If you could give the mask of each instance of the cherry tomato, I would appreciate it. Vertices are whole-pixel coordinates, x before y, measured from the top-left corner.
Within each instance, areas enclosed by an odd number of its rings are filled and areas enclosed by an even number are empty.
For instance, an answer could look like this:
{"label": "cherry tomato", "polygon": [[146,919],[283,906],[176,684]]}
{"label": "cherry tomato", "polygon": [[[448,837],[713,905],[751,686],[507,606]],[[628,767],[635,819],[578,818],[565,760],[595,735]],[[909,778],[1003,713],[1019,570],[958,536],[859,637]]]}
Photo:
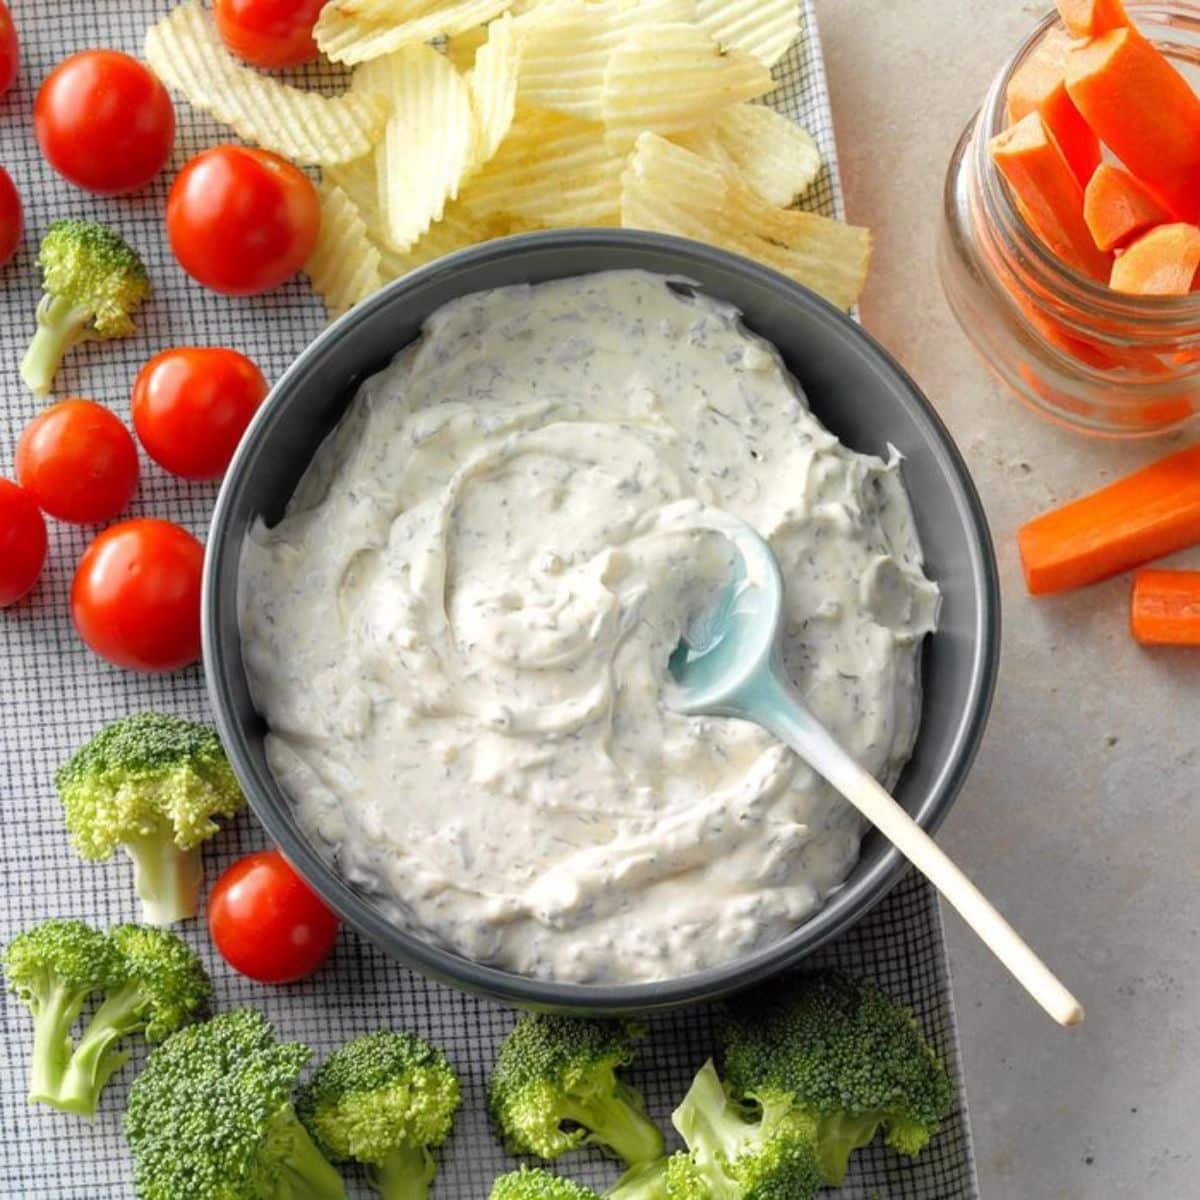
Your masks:
{"label": "cherry tomato", "polygon": [[6,93],[14,81],[19,69],[19,45],[16,29],[5,1],[0,0],[0,96]]}
{"label": "cherry tomato", "polygon": [[269,152],[226,144],[206,150],[190,160],[180,172],[169,193],[166,217],[170,244],[181,266],[201,284],[228,295],[250,295],[273,289],[297,272],[309,258],[320,227],[319,202],[311,181],[291,163]]}
{"label": "cherry tomato", "polygon": [[265,68],[292,66],[315,59],[319,53],[313,37],[313,27],[325,0],[215,0],[214,13],[220,37],[232,52],[254,66]]}
{"label": "cherry tomato", "polygon": [[199,541],[180,526],[159,519],[133,519],[111,526],[94,539],[79,561],[71,588],[71,614],[78,633],[92,650],[115,665],[148,672],[168,671],[187,666],[201,656],[200,599],[204,550]]}
{"label": "cherry tomato", "polygon": [[23,228],[23,214],[20,196],[8,173],[0,166],[0,266],[6,264],[14,254],[20,242]]}
{"label": "cherry tomato", "polygon": [[48,407],[25,427],[17,446],[16,467],[19,483],[31,493],[44,511],[63,521],[83,524],[110,520],[125,508],[136,490],[138,478],[137,450],[131,435],[115,413],[89,400],[69,399]]}
{"label": "cherry tomato", "polygon": [[300,979],[315,970],[331,952],[340,922],[277,850],[251,854],[237,861],[220,876],[209,897],[207,911],[210,933],[220,954],[235,970],[261,983],[285,983]]}
{"label": "cherry tomato", "polygon": [[264,376],[249,358],[229,348],[180,347],[159,353],[141,369],[134,384],[132,402],[133,423],[138,436],[149,455],[166,470],[185,478],[199,480],[218,479],[225,471],[246,427],[269,390]]}
{"label": "cherry tomato", "polygon": [[117,194],[142,187],[162,169],[170,155],[175,133],[175,115],[169,95],[155,75],[133,57],[110,49],[79,52],[57,65],[41,86],[34,107],[35,132],[43,153],[53,168],[75,185],[98,194]]}
{"label": "cherry tomato", "polygon": [[39,576],[46,556],[47,536],[45,522],[34,498],[26,491],[9,480],[0,478],[0,609],[13,604],[32,589]]}

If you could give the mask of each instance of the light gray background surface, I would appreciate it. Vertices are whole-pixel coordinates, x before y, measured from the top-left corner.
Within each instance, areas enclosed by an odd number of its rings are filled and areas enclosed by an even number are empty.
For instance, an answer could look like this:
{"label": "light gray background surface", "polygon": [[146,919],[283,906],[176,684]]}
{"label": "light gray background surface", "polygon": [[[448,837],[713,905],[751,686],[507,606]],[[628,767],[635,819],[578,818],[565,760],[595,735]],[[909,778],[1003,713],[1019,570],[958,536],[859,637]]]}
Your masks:
{"label": "light gray background surface", "polygon": [[[1200,1062],[1200,651],[1141,651],[1126,634],[1127,578],[1070,595],[1033,601],[1025,594],[1013,539],[1018,524],[1042,509],[1129,471],[1200,432],[1165,443],[1107,443],[1062,433],[1020,407],[984,369],[957,328],[936,281],[935,248],[945,166],[955,140],[1002,62],[1050,5],[958,0],[817,0],[849,216],[876,229],[878,255],[862,308],[865,323],[910,370],[941,412],[968,458],[989,514],[1001,566],[1005,616],[1003,663],[993,719],[976,770],[946,825],[942,841],[1074,987],[1090,1009],[1086,1024],[1070,1034],[1057,1031],[1005,976],[952,913],[946,917],[983,1200],[1166,1200],[1200,1195],[1195,1122]],[[1200,551],[1177,555],[1176,565],[1200,568]]]}

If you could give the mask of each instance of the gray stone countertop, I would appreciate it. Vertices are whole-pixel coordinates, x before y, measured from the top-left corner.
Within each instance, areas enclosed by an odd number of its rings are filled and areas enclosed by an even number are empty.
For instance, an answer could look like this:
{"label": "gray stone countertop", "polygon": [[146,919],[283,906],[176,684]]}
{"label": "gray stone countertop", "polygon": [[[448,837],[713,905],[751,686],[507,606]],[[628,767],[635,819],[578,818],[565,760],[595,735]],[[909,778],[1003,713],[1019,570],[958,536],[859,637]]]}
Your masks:
{"label": "gray stone countertop", "polygon": [[[1200,1194],[1196,1123],[1200,1090],[1200,651],[1139,649],[1127,634],[1128,577],[1063,596],[1033,600],[1025,593],[1015,548],[1015,528],[1036,513],[1137,467],[1199,433],[1153,442],[1106,442],[1063,433],[1022,408],[980,364],[948,310],[937,279],[935,253],[945,167],[955,140],[1002,62],[1048,6],[1003,0],[986,5],[955,0],[817,0],[850,218],[876,230],[876,260],[862,308],[865,323],[917,379],[949,425],[974,474],[990,519],[1001,568],[1005,626],[1002,666],[993,716],[978,763],[942,834],[942,841],[1089,1006],[1086,1024],[1071,1033],[1058,1030],[1022,993],[952,913],[947,920],[983,1200],[1178,1200]],[[1177,556],[1176,564],[1200,568],[1200,549]]]}

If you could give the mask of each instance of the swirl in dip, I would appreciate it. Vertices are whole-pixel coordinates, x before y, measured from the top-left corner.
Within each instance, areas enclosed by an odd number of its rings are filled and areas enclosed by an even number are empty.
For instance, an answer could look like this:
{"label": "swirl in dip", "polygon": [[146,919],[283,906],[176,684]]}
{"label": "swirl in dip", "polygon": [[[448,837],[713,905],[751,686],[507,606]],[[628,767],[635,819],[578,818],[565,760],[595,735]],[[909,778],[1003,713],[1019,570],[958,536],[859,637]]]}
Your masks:
{"label": "swirl in dip", "polygon": [[895,783],[918,729],[920,641],[934,627],[938,590],[923,574],[919,542],[897,464],[850,451],[816,421],[773,347],[742,328],[737,310],[652,274],[622,271],[469,295],[435,312],[418,340],[366,383],[307,471],[281,522],[252,529],[241,554],[240,605],[243,650],[255,700],[269,726],[267,757],[307,831],[392,918],[473,959],[541,978],[608,983],[662,979],[724,962],[786,935],[844,879],[857,858],[862,825],[854,811],[765,731],[735,719],[684,717],[666,708],[667,661],[690,614],[728,573],[730,546],[710,529],[713,508],[737,515],[770,539],[786,582],[785,661],[792,681],[836,737],[886,784]]}

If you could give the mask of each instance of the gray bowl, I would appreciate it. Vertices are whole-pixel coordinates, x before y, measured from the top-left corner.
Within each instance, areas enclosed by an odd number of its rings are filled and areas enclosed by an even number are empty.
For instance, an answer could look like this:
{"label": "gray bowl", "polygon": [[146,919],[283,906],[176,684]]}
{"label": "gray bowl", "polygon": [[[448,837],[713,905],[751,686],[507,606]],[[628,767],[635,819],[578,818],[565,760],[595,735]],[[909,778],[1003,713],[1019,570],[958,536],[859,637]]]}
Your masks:
{"label": "gray bowl", "polygon": [[896,789],[896,796],[927,831],[936,828],[956,798],[983,733],[994,684],[999,644],[999,599],[994,558],[984,514],[966,468],[945,427],[910,378],[859,326],[812,293],[766,268],[705,245],[660,235],[611,230],[572,230],[519,236],[463,251],[406,276],[355,308],[316,339],[279,380],[243,440],[219,494],[209,537],[203,596],[204,664],[217,727],[254,812],[299,872],[345,920],[395,959],[444,983],[530,1008],[593,1013],[648,1011],[714,998],[788,968],[860,919],[897,882],[906,864],[881,837],[869,833],[854,871],[823,908],[783,940],[735,961],[684,977],[654,983],[599,986],[534,980],[471,961],[395,925],[366,896],[348,885],[311,845],[264,759],[265,724],[252,704],[241,656],[237,617],[237,565],[244,534],[256,517],[277,522],[316,448],[342,416],[358,385],[418,335],[423,319],[452,298],[480,290],[617,268],[637,268],[685,277],[743,310],[747,326],[774,343],[805,390],[817,416],[851,448],[881,455],[893,444],[905,457],[903,473],[925,550],[928,571],[944,592],[939,628],[927,644],[924,660],[925,708],[915,752]]}

